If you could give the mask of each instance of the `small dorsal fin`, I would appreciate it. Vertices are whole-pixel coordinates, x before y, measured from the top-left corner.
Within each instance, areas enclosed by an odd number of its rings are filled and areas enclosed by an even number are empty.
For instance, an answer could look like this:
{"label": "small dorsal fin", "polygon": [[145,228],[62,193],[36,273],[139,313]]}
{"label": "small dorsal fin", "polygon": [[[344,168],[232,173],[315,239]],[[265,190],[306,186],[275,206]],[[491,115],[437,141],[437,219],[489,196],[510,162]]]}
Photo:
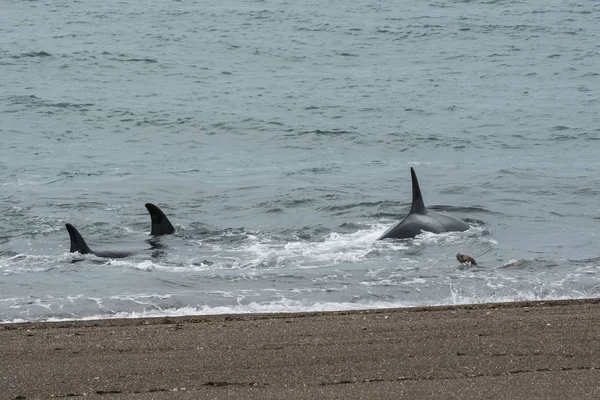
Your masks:
{"label": "small dorsal fin", "polygon": [[150,203],[146,203],[145,206],[150,214],[152,226],[151,227],[151,235],[157,236],[160,235],[171,234],[175,232],[175,229],[166,216],[158,207]]}
{"label": "small dorsal fin", "polygon": [[85,241],[81,235],[72,224],[67,223],[66,225],[70,238],[70,252],[78,252],[82,254],[93,254],[92,250],[88,247]]}
{"label": "small dorsal fin", "polygon": [[410,213],[425,214],[426,210],[420,188],[416,174],[413,168],[411,166],[412,187],[413,195],[412,201],[412,205]]}

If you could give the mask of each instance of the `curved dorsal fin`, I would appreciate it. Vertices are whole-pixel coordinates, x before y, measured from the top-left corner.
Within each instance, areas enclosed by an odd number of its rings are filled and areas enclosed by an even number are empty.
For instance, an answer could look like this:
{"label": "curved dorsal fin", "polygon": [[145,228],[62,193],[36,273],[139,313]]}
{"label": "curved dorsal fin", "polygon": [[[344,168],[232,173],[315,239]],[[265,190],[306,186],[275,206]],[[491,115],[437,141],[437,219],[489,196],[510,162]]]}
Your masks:
{"label": "curved dorsal fin", "polygon": [[151,203],[146,203],[145,206],[150,214],[152,226],[151,227],[151,235],[157,236],[160,235],[171,234],[175,232],[174,228],[164,213],[158,207]]}
{"label": "curved dorsal fin", "polygon": [[412,206],[410,212],[411,213],[425,214],[426,210],[421,192],[416,174],[413,168],[411,166],[412,188],[413,195],[412,202]]}
{"label": "curved dorsal fin", "polygon": [[85,241],[78,231],[77,231],[73,225],[67,223],[66,225],[70,238],[70,252],[78,252],[82,254],[93,254],[92,250],[88,247]]}

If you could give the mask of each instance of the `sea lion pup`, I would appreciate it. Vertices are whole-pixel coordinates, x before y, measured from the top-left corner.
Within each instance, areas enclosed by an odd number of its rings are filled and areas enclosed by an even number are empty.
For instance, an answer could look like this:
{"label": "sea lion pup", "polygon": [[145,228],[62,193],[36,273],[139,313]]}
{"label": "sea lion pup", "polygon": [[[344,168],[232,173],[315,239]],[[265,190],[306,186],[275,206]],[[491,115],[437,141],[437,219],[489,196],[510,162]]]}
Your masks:
{"label": "sea lion pup", "polygon": [[473,257],[469,255],[463,254],[458,253],[456,256],[457,260],[462,264],[464,265],[465,264],[477,266],[478,265]]}

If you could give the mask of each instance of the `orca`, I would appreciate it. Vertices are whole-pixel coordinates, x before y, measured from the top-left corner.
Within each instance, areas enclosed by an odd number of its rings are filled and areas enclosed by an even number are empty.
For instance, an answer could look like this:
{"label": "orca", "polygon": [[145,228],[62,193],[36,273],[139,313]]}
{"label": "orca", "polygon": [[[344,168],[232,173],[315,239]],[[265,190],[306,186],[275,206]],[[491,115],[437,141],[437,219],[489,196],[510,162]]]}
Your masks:
{"label": "orca", "polygon": [[73,225],[67,223],[66,225],[70,238],[70,252],[73,253],[78,252],[82,254],[92,254],[98,257],[109,258],[124,258],[136,254],[132,252],[120,251],[94,251],[90,249],[81,235]]}
{"label": "orca", "polygon": [[436,233],[455,231],[464,231],[469,229],[469,224],[461,219],[427,210],[425,206],[416,174],[411,166],[412,186],[412,206],[409,213],[398,223],[390,228],[382,235],[377,239],[379,240],[391,238],[396,239],[402,239],[413,238],[424,231]]}
{"label": "orca", "polygon": [[175,232],[175,230],[173,226],[162,210],[155,205],[151,203],[146,203],[145,206],[150,214],[151,220],[151,235],[156,236],[171,234]]}

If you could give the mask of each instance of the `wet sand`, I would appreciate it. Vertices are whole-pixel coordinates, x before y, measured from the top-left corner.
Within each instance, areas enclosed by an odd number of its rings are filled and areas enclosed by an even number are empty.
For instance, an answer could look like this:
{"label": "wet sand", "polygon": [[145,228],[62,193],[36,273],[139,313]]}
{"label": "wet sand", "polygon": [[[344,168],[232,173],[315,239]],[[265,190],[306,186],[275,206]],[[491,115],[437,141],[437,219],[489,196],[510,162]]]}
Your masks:
{"label": "wet sand", "polygon": [[289,398],[435,399],[531,399],[600,398],[600,299],[588,300],[492,304],[487,305],[317,313],[204,316],[193,317],[12,324],[0,325],[0,398],[13,399],[88,396],[106,399],[281,399]]}

